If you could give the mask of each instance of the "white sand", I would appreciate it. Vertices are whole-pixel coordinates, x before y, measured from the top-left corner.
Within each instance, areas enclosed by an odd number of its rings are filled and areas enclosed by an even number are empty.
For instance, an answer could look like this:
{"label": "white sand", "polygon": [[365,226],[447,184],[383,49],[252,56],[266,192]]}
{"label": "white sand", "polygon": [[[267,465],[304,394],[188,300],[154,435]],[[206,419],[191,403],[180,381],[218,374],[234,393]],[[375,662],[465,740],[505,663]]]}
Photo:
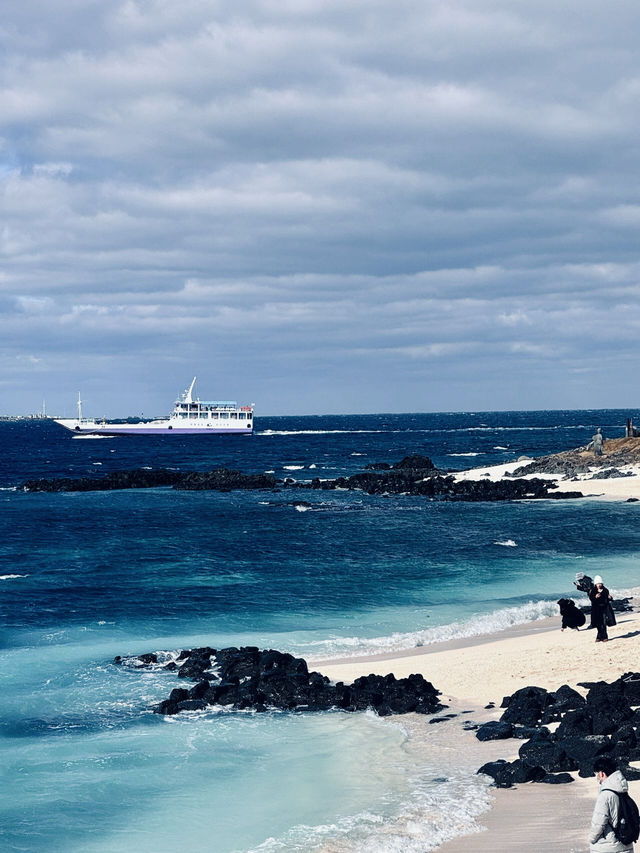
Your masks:
{"label": "white sand", "polygon": [[[495,718],[499,716],[502,699],[522,687],[533,685],[555,690],[565,683],[577,688],[580,682],[612,681],[626,672],[640,670],[638,650],[640,633],[640,613],[618,614],[618,626],[609,629],[609,643],[596,643],[594,630],[560,631],[560,616],[506,631],[500,635],[444,643],[400,653],[332,661],[313,661],[313,666],[336,681],[351,681],[361,675],[394,673],[398,678],[419,672],[442,692],[442,701],[474,710],[482,709],[490,702],[496,703]],[[529,784],[506,790],[495,789],[495,806],[479,820],[488,831],[463,837],[440,847],[441,853],[539,853],[581,853],[588,851],[587,836],[591,813],[598,788],[595,779],[581,779],[574,773],[575,783],[561,785]],[[502,755],[509,760],[514,758],[521,741],[505,740]],[[629,784],[633,795],[640,802],[640,781]],[[487,761],[495,758],[495,746],[487,744]]]}
{"label": "white sand", "polygon": [[[640,465],[628,465],[620,466],[619,471],[632,476],[617,477],[609,479],[589,479],[591,475],[602,469],[601,465],[593,467],[589,474],[583,474],[573,478],[564,479],[564,474],[537,474],[527,475],[524,479],[536,478],[557,480],[556,491],[580,491],[585,498],[604,500],[627,500],[631,498],[640,499]],[[485,479],[493,481],[498,481],[519,468],[535,460],[521,460],[494,466],[477,468],[455,473],[456,480],[478,480]]]}

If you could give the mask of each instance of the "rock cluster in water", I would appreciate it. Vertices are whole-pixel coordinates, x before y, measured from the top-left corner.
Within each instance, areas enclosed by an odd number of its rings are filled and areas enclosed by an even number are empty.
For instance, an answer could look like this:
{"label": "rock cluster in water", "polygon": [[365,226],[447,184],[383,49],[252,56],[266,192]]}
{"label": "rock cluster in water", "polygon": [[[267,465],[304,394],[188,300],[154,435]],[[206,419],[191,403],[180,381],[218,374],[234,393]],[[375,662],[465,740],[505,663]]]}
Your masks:
{"label": "rock cluster in water", "polygon": [[290,489],[332,490],[341,489],[362,491],[370,495],[399,494],[425,496],[431,499],[467,501],[495,501],[548,498],[570,498],[583,497],[580,492],[551,492],[556,482],[543,479],[470,480],[457,481],[454,476],[437,470],[429,457],[412,455],[393,465],[386,463],[375,463],[362,473],[330,480],[315,479],[302,483],[288,478],[279,481],[271,474],[247,474],[223,468],[205,472],[182,472],[166,469],[151,470],[143,469],[114,472],[99,478],[61,478],[28,480],[23,487],[26,492],[50,492],[87,491],[144,488],[167,486],[183,490],[206,490],[229,491],[237,489],[259,489],[263,490]]}
{"label": "rock cluster in water", "polygon": [[[176,661],[172,661],[164,668],[177,670],[178,677],[198,683],[191,687],[177,687],[153,710],[158,714],[173,715],[183,711],[201,710],[213,705],[239,710],[249,709],[262,712],[272,709],[291,711],[322,711],[332,709],[351,711],[373,710],[381,716],[410,713],[432,714],[445,707],[439,701],[440,692],[420,674],[398,679],[393,676],[368,675],[358,678],[352,684],[332,683],[318,672],[310,672],[304,659],[274,650],[261,650],[256,647],[215,649],[203,647],[181,652]],[[131,658],[116,657],[115,663],[139,667],[159,664],[155,652]]]}
{"label": "rock cluster in water", "polygon": [[113,472],[98,478],[85,477],[79,478],[59,478],[28,480],[22,485],[26,492],[65,492],[76,491],[80,492],[125,489],[151,488],[161,486],[170,486],[176,489],[230,491],[236,489],[274,489],[278,482],[272,474],[247,474],[223,468],[205,472],[183,472],[167,469],[138,469]]}
{"label": "rock cluster in water", "polygon": [[[491,776],[499,788],[530,781],[561,782],[573,781],[570,773],[576,771],[584,778],[593,776],[593,763],[598,756],[607,755],[615,759],[627,779],[640,779],[640,770],[630,767],[629,763],[640,759],[640,673],[630,671],[611,683],[601,682],[580,684],[588,690],[586,698],[566,684],[553,693],[539,687],[525,687],[503,700],[501,707],[506,709],[499,720],[484,724],[477,729],[476,736],[481,740],[518,738],[527,740],[520,748],[518,759],[510,762],[503,760],[489,762],[477,771]],[[553,733],[546,725],[552,723],[560,723]]]}
{"label": "rock cluster in water", "polygon": [[416,472],[398,472],[394,470],[388,473],[374,474],[367,472],[349,477],[341,477],[334,480],[313,480],[310,488],[326,490],[340,489],[359,490],[371,495],[378,494],[403,494],[429,497],[435,499],[457,501],[497,501],[551,498],[578,498],[583,496],[581,492],[564,492],[550,491],[557,483],[539,478],[494,481],[488,480],[467,480],[457,481],[453,475],[432,474],[428,476],[416,476]]}

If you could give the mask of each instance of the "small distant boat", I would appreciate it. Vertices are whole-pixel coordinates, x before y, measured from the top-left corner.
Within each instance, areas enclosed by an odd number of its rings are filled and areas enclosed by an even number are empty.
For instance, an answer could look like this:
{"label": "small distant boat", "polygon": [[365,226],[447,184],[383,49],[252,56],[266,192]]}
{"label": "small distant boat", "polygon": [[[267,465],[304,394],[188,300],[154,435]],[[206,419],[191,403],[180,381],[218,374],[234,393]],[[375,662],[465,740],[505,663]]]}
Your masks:
{"label": "small distant boat", "polygon": [[56,423],[78,435],[108,436],[127,435],[190,435],[253,434],[253,405],[239,405],[235,402],[227,401],[202,401],[192,396],[196,378],[195,376],[190,386],[177,400],[169,417],[133,423],[126,423],[86,418],[82,417],[82,401],[79,393],[77,402],[78,413],[76,418],[66,419],[54,419]]}

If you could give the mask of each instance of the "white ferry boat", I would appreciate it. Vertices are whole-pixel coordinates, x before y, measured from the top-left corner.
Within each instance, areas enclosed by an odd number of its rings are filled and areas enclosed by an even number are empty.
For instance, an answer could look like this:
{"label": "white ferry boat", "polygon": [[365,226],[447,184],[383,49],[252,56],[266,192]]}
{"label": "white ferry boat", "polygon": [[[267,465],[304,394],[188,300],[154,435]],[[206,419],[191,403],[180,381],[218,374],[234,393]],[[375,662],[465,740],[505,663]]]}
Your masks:
{"label": "white ferry boat", "polygon": [[202,401],[198,398],[193,399],[193,392],[196,376],[190,386],[174,404],[174,408],[169,417],[134,423],[118,423],[82,417],[82,401],[78,393],[78,413],[76,418],[66,419],[54,419],[55,422],[78,435],[114,436],[123,435],[186,435],[253,434],[253,404],[238,406],[236,402],[226,401]]}

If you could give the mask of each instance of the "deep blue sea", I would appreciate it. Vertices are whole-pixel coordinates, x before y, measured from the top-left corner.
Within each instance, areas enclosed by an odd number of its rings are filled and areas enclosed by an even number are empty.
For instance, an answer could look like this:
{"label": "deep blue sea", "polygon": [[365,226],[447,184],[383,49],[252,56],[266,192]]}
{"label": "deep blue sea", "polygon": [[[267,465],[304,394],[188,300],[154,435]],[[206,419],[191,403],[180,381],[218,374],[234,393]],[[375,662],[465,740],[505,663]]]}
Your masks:
{"label": "deep blue sea", "polygon": [[[471,826],[490,800],[470,742],[460,749],[460,721],[434,726],[412,718],[379,719],[373,714],[232,713],[221,708],[164,719],[150,710],[178,684],[175,674],[114,666],[113,656],[182,648],[249,644],[289,651],[309,660],[403,648],[495,631],[556,613],[555,600],[573,593],[575,572],[600,573],[616,594],[640,587],[640,504],[577,500],[503,503],[449,503],[404,496],[370,496],[347,491],[183,492],[169,489],[29,495],[19,487],[29,477],[92,476],[138,467],[204,470],[223,466],[303,481],[355,473],[371,462],[396,462],[409,453],[428,454],[439,468],[464,469],[565,450],[587,443],[598,425],[608,437],[622,436],[626,417],[640,418],[638,410],[608,410],[257,418],[254,436],[77,438],[49,420],[0,422],[0,696],[1,850],[40,853],[171,853],[177,848],[218,853],[245,851],[428,851]],[[452,801],[464,801],[466,811],[456,825],[450,819]]]}

